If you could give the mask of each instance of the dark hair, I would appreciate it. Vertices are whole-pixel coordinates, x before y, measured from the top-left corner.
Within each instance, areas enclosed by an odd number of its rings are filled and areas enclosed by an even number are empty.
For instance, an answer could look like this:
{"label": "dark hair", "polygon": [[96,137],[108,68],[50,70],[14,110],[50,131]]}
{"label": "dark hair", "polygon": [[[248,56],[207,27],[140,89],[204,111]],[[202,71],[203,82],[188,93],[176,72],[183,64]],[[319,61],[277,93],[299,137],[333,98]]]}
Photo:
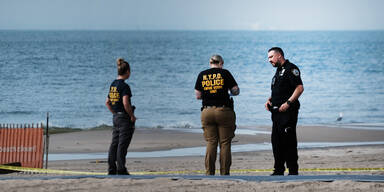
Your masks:
{"label": "dark hair", "polygon": [[269,54],[270,51],[274,51],[280,53],[284,58],[284,53],[282,49],[279,47],[273,47],[269,49],[268,52]]}
{"label": "dark hair", "polygon": [[117,63],[118,75],[122,75],[126,74],[127,71],[131,72],[130,71],[130,67],[129,63],[122,58],[118,58],[117,61]]}

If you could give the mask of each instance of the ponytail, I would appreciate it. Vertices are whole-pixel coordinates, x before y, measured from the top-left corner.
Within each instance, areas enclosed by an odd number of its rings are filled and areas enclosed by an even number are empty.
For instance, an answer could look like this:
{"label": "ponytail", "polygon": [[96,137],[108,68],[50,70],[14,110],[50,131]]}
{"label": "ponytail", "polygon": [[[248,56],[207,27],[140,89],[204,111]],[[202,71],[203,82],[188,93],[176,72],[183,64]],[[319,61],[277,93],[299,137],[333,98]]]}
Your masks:
{"label": "ponytail", "polygon": [[122,58],[118,58],[116,62],[117,62],[118,75],[122,75],[126,74],[127,71],[130,72],[130,67],[129,63]]}

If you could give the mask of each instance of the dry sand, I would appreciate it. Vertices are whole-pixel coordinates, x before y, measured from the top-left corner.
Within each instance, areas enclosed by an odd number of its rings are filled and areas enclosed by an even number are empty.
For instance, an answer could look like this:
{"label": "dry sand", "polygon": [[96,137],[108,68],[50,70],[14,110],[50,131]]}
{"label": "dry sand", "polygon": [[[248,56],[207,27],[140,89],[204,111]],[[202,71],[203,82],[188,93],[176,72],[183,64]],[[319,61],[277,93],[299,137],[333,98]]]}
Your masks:
{"label": "dry sand", "polygon": [[[94,178],[72,179],[34,180],[0,180],[0,191],[384,191],[384,183],[378,182],[335,181],[331,182],[310,181],[272,182],[255,182],[236,180],[216,180],[208,179],[196,180],[168,178],[142,179],[128,179],[108,178],[100,179]],[[299,150],[299,162],[300,168],[371,168],[384,167],[384,145],[376,145],[374,146],[360,146],[307,149]],[[198,134],[158,129],[136,129],[129,151],[149,151],[198,146],[204,146],[205,144],[202,134]],[[111,131],[84,131],[80,132],[52,135],[50,141],[50,153],[73,153],[106,152],[110,143]],[[344,142],[367,141],[384,141],[384,131],[355,130],[351,129],[330,128],[318,126],[299,126],[298,131],[299,142]],[[189,157],[143,158],[128,158],[127,167],[131,173],[143,171],[179,171],[204,170],[204,156],[199,156]],[[273,165],[273,158],[271,150],[265,151],[243,152],[233,153],[232,170],[245,169],[271,169]],[[55,161],[49,162],[49,168],[54,169],[78,171],[106,172],[107,166],[105,159],[92,159],[90,160]],[[234,144],[241,144],[270,142],[270,135],[266,134],[256,135],[235,135]],[[301,175],[349,174],[384,175],[384,171],[367,171],[361,172],[330,171],[326,172],[300,172]],[[41,177],[46,175],[38,174],[12,173],[7,175],[0,175],[0,179],[14,177],[20,178]],[[231,175],[269,175],[271,172],[232,172]],[[261,126],[261,130],[271,130]],[[200,173],[188,173],[192,174],[202,174]]]}

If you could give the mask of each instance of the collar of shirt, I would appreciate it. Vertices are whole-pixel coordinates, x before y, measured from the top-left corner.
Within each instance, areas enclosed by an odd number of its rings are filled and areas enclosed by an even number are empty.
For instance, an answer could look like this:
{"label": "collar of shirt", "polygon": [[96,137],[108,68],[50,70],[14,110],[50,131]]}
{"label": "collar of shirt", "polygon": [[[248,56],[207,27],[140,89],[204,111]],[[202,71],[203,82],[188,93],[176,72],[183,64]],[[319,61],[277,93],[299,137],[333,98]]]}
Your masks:
{"label": "collar of shirt", "polygon": [[288,59],[286,59],[284,63],[280,66],[278,68],[280,71],[283,67],[284,68],[290,63]]}

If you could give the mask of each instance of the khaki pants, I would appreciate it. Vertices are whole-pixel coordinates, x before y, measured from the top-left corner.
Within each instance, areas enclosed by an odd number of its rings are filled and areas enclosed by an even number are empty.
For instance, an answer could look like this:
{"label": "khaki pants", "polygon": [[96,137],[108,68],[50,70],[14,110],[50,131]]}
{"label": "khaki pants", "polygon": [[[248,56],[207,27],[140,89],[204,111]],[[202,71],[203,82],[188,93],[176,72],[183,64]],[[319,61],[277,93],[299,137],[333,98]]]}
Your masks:
{"label": "khaki pants", "polygon": [[201,114],[202,127],[204,131],[204,137],[207,142],[206,151],[205,161],[206,173],[208,175],[215,175],[215,165],[217,153],[217,148],[219,142],[220,145],[220,175],[229,175],[230,171],[231,161],[231,143],[232,139],[235,135],[234,133],[236,128],[235,121],[235,112],[231,108],[225,107],[215,107],[213,106],[204,108]]}

